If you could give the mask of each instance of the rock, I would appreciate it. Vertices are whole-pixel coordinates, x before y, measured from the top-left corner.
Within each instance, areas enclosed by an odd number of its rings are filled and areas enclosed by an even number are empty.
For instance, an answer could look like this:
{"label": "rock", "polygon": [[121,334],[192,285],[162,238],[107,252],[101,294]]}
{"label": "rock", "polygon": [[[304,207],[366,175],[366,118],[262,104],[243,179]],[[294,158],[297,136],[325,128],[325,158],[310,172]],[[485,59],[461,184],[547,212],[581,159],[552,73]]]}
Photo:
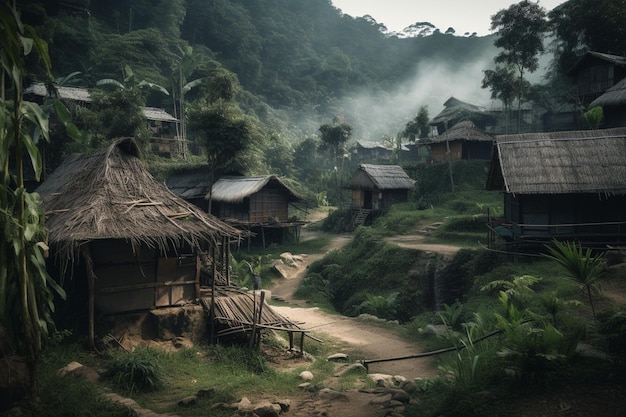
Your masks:
{"label": "rock", "polygon": [[312,373],[309,371],[304,371],[299,374],[299,378],[305,381],[312,381],[314,377]]}
{"label": "rock", "polygon": [[370,404],[375,405],[383,405],[383,406],[389,403],[392,399],[392,394],[387,393],[387,394],[377,396],[370,400]]}
{"label": "rock", "polygon": [[403,403],[407,403],[410,399],[410,395],[405,391],[401,389],[390,389],[389,392],[392,396],[392,400],[394,400],[399,401]]}
{"label": "rock", "polygon": [[194,345],[192,341],[184,337],[176,337],[172,342],[175,348],[179,349],[183,348],[187,348],[188,349],[193,347]]}
{"label": "rock", "polygon": [[239,414],[244,414],[249,412],[253,412],[253,406],[249,399],[247,397],[243,397],[240,401],[240,402],[236,404],[236,407]]}
{"label": "rock", "polygon": [[253,408],[253,412],[260,417],[278,417],[281,411],[280,405],[272,403],[268,401],[263,401],[256,404]]}
{"label": "rock", "polygon": [[444,325],[436,325],[430,324],[426,326],[425,330],[427,333],[431,333],[439,336],[444,335],[445,335],[447,331],[447,327]]}
{"label": "rock", "polygon": [[317,388],[312,384],[310,382],[306,382],[299,385],[298,384],[298,388],[303,390],[305,391],[312,392],[316,391]]}
{"label": "rock", "polygon": [[376,384],[376,386],[381,387],[391,387],[395,386],[393,378],[393,376],[385,374],[380,374],[375,373],[371,374],[367,374]]}
{"label": "rock", "polygon": [[353,363],[355,364],[348,365],[343,367],[336,372],[334,376],[337,377],[341,376],[348,373],[352,372],[360,374],[366,374],[367,372],[367,368],[365,368],[365,366],[360,363]]}
{"label": "rock", "polygon": [[418,393],[419,389],[417,385],[414,381],[405,381],[400,384],[400,388],[407,392],[409,394],[413,394]]}
{"label": "rock", "polygon": [[92,382],[97,382],[100,378],[98,372],[91,368],[83,365],[78,362],[74,361],[59,370],[58,373],[60,376],[64,376],[68,375],[74,377],[83,379]]}
{"label": "rock", "polygon": [[178,405],[182,407],[189,407],[196,404],[198,399],[198,397],[196,396],[188,396],[178,401]]}
{"label": "rock", "polygon": [[277,404],[280,406],[282,412],[288,412],[291,406],[291,400],[289,399],[284,399],[280,400],[277,400],[276,403]]}
{"label": "rock", "polygon": [[346,362],[349,360],[349,356],[347,354],[341,353],[336,353],[326,357],[327,361],[338,362]]}
{"label": "rock", "polygon": [[334,390],[327,388],[323,388],[325,389],[320,390],[318,394],[319,399],[334,401],[340,401],[347,402],[349,401],[348,397],[344,394],[338,391],[334,391]]}
{"label": "rock", "polygon": [[215,388],[204,388],[197,391],[197,397],[202,398],[209,398],[213,396],[215,392]]}

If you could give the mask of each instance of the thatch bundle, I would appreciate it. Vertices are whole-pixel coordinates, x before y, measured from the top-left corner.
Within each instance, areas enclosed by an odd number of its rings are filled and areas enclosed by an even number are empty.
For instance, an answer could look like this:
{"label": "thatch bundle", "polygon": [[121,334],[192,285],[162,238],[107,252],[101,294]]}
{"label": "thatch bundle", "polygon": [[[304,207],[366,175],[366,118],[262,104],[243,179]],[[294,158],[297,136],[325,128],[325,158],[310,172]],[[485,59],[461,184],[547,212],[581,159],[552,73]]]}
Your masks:
{"label": "thatch bundle", "polygon": [[142,244],[165,251],[186,244],[198,249],[204,242],[216,242],[223,236],[240,239],[240,232],[175,195],[163,184],[154,179],[141,162],[137,144],[130,137],[114,141],[105,151],[89,156],[78,155],[69,158],[36,190],[41,196],[46,215],[46,224],[49,234],[49,242],[59,249],[58,256],[68,261],[74,261],[76,249],[86,242],[103,239],[122,239],[130,242],[135,248]]}
{"label": "thatch bundle", "polygon": [[600,193],[611,195],[626,193],[626,128],[615,129],[510,135],[498,135],[487,186],[488,189],[497,189],[516,194]]}
{"label": "thatch bundle", "polygon": [[471,141],[493,142],[495,140],[493,136],[480,129],[470,120],[464,120],[457,123],[440,135],[435,136],[427,141],[429,143],[436,143],[448,141],[462,140]]}

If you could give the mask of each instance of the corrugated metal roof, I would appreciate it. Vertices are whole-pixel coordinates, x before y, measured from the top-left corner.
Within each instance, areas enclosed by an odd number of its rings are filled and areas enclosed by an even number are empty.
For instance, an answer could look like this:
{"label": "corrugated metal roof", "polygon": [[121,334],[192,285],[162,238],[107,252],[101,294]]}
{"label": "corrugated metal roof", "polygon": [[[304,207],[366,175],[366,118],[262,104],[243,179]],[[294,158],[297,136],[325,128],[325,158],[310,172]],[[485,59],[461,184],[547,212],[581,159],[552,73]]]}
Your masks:
{"label": "corrugated metal roof", "polygon": [[[379,190],[400,189],[413,189],[415,181],[409,177],[401,167],[396,165],[382,165],[360,164],[347,186],[349,188],[355,189],[372,187]],[[369,180],[370,184],[365,184],[364,179]]]}
{"label": "corrugated metal roof", "polygon": [[246,198],[258,192],[270,183],[277,185],[288,193],[292,201],[298,201],[302,199],[277,177],[273,175],[267,175],[265,176],[233,177],[221,178],[213,185],[211,197],[213,201],[218,201],[232,203],[240,203]]}
{"label": "corrugated metal roof", "polygon": [[509,135],[498,137],[486,189],[505,191],[514,194],[543,194],[588,193],[626,194],[626,128],[599,130],[543,133],[539,134]]}
{"label": "corrugated metal roof", "polygon": [[[60,99],[62,99],[86,102],[92,102],[92,99],[89,90],[85,88],[62,86],[57,86],[56,88]],[[42,97],[49,97],[49,94],[44,83],[38,82],[28,87],[24,90],[24,94],[31,94]]]}

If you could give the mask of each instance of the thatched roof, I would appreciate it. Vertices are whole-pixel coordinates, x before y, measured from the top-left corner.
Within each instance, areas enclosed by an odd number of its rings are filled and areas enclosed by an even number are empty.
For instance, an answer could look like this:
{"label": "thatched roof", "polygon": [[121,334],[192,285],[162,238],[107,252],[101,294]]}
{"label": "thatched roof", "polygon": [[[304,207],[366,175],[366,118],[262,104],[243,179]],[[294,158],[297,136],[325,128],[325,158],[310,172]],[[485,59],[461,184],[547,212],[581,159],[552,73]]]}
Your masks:
{"label": "thatched roof", "polygon": [[[358,148],[367,149],[379,149],[390,152],[394,150],[394,148],[390,148],[386,147],[383,143],[379,142],[373,141],[358,140],[355,145],[358,150]],[[408,149],[404,144],[402,145],[401,146],[401,150],[408,150]]]}
{"label": "thatched roof", "polygon": [[571,75],[575,74],[578,70],[580,68],[587,65],[587,62],[596,60],[600,60],[605,62],[611,64],[621,67],[626,67],[626,57],[622,56],[603,53],[595,51],[588,51],[582,55],[567,72],[567,75]]}
{"label": "thatched roof", "polygon": [[440,135],[430,138],[426,143],[436,143],[448,141],[484,141],[493,142],[494,138],[493,136],[480,129],[470,120],[462,120],[454,125],[450,128]]}
{"label": "thatched roof", "polygon": [[211,186],[209,179],[209,173],[207,164],[202,166],[182,169],[171,174],[166,180],[166,185],[173,193],[182,198],[187,199],[204,198],[210,190]]}
{"label": "thatched roof", "polygon": [[83,243],[103,239],[123,239],[131,242],[136,247],[142,243],[161,250],[177,247],[184,242],[197,249],[201,242],[209,242],[221,236],[240,237],[240,232],[175,195],[162,183],[154,179],[143,165],[139,157],[139,148],[134,140],[126,138],[115,141],[105,150],[90,156],[77,155],[69,158],[49,176],[47,180],[36,190],[41,196],[46,215],[46,226],[48,230],[50,243],[58,246],[62,252],[58,255],[67,260],[74,260],[74,251]]}
{"label": "thatched roof", "polygon": [[406,189],[413,189],[415,181],[409,177],[401,167],[396,165],[382,165],[360,164],[347,185],[347,188],[356,189],[366,189],[373,188],[379,190]]}
{"label": "thatched roof", "polygon": [[231,203],[241,203],[243,200],[260,191],[267,186],[284,189],[288,196],[290,202],[302,201],[301,197],[299,196],[276,176],[272,175],[265,176],[235,177],[227,177],[221,178],[213,185],[211,197],[212,201]]}
{"label": "thatched roof", "polygon": [[[84,102],[92,102],[92,99],[89,90],[85,88],[62,86],[56,86],[57,93],[60,99]],[[24,90],[24,94],[26,95],[30,94],[41,97],[49,97],[49,94],[45,84],[40,82],[37,82],[28,87]]]}
{"label": "thatched roof", "polygon": [[599,106],[603,107],[618,106],[626,104],[626,77],[612,87],[608,89],[604,93],[589,104],[589,108],[591,108]]}
{"label": "thatched roof", "polygon": [[177,122],[178,120],[163,109],[159,108],[151,107],[144,107],[143,112],[145,119],[154,121],[169,122]]}
{"label": "thatched roof", "polygon": [[548,194],[583,193],[626,194],[626,128],[582,131],[558,132],[497,136],[496,148],[493,154],[487,185],[488,190],[499,190],[515,194]]}
{"label": "thatched roof", "polygon": [[479,119],[493,119],[493,117],[484,107],[465,102],[452,97],[444,103],[444,109],[429,122],[429,124],[434,126],[440,124],[445,124],[457,120],[466,118]]}

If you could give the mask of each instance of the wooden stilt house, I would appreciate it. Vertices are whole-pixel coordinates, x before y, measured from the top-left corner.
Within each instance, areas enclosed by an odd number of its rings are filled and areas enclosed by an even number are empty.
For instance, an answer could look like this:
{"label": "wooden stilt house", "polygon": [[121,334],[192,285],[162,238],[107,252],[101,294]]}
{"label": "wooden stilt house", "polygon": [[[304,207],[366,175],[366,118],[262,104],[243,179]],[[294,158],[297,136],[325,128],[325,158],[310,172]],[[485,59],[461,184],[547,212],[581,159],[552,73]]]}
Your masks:
{"label": "wooden stilt house", "polygon": [[361,164],[356,170],[347,185],[352,191],[351,207],[353,224],[356,226],[365,224],[377,213],[385,210],[394,204],[408,201],[408,194],[414,187],[415,183],[399,165],[383,165]]}
{"label": "wooden stilt house", "polygon": [[626,144],[626,128],[497,136],[496,142],[487,182],[487,190],[502,190],[504,198],[504,218],[491,220],[492,231],[510,243],[544,243],[552,239],[580,241],[590,246],[622,245],[626,243]]}
{"label": "wooden stilt house", "polygon": [[115,141],[105,150],[92,156],[72,156],[56,169],[38,189],[46,216],[52,258],[59,267],[61,280],[66,275],[65,285],[75,285],[77,295],[88,298],[90,336],[93,342],[95,312],[107,314],[133,311],[184,304],[200,296],[201,254],[207,255],[214,275],[226,275],[228,271],[228,258],[229,242],[241,240],[241,232],[173,194],[166,186],[152,177],[140,160],[139,149],[134,140],[128,138]]}
{"label": "wooden stilt house", "polygon": [[[216,216],[229,224],[241,229],[249,231],[260,237],[264,246],[270,243],[280,243],[284,241],[289,231],[296,241],[299,237],[300,227],[306,223],[290,213],[290,207],[294,207],[295,203],[303,202],[302,198],[276,176],[272,175],[263,176],[230,177],[220,178],[212,187],[212,192],[205,197],[210,200],[211,212]],[[306,216],[306,208],[303,212]]]}
{"label": "wooden stilt house", "polygon": [[471,120],[462,120],[441,134],[433,137],[423,142],[425,146],[430,146],[432,161],[436,163],[464,160],[490,160],[494,140],[493,136],[480,129]]}

